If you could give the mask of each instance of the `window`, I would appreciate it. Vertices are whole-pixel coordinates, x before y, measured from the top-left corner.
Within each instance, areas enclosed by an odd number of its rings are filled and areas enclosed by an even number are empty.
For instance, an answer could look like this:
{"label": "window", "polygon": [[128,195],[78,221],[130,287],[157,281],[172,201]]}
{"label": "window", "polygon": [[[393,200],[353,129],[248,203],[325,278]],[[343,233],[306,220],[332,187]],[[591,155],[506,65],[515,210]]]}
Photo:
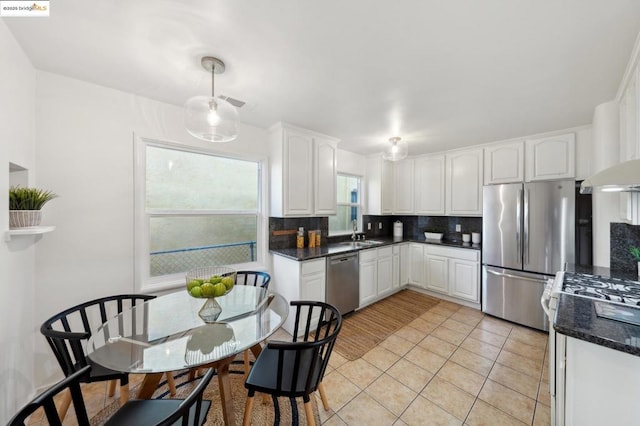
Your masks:
{"label": "window", "polygon": [[260,162],[217,155],[210,152],[144,140],[139,149],[141,171],[137,173],[139,178],[137,207],[139,211],[138,224],[142,231],[138,233],[142,241],[137,245],[138,257],[143,288],[156,287],[158,283],[175,284],[182,282],[185,271],[204,266],[245,264],[258,261],[261,223],[260,213],[261,169]]}
{"label": "window", "polygon": [[338,234],[351,233],[353,230],[352,220],[360,221],[361,209],[361,191],[360,186],[361,182],[361,178],[356,176],[337,174],[337,215],[329,217],[329,234]]}

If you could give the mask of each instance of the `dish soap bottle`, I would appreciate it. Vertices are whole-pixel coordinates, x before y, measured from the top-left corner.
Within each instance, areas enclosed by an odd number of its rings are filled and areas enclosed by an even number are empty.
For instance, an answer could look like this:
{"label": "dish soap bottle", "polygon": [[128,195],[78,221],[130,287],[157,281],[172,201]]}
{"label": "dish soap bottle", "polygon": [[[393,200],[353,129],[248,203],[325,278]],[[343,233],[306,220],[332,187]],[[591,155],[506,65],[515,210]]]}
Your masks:
{"label": "dish soap bottle", "polygon": [[296,243],[296,247],[299,249],[305,248],[304,247],[304,229],[303,227],[299,227],[297,235]]}

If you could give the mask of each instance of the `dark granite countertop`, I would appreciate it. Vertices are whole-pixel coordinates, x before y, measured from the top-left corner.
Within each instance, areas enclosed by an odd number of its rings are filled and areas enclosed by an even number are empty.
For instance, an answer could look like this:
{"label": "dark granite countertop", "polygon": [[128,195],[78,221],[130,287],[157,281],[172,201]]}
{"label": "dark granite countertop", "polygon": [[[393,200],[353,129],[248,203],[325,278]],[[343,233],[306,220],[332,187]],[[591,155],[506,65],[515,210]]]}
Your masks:
{"label": "dark granite countertop", "polygon": [[[556,332],[582,340],[634,355],[640,356],[640,326],[635,325],[624,322],[606,318],[598,317],[596,313],[595,302],[603,302],[603,300],[563,293],[561,292],[553,325]],[[631,280],[630,284],[640,286],[637,275],[633,277],[626,273],[621,273],[600,267],[588,267],[573,265],[567,265],[566,270],[570,272],[575,272],[580,274],[597,275]],[[623,305],[623,309],[640,309],[639,307],[631,305]]]}
{"label": "dark granite countertop", "polygon": [[458,248],[462,248],[476,250],[481,250],[481,244],[464,243],[460,241],[441,240],[443,241],[407,238],[377,237],[370,240],[382,242],[379,244],[363,247],[354,247],[349,241],[337,243],[330,243],[321,247],[297,249],[298,248],[274,249],[270,249],[269,253],[300,261],[310,260],[340,253],[344,253],[375,248],[398,243],[413,242]]}

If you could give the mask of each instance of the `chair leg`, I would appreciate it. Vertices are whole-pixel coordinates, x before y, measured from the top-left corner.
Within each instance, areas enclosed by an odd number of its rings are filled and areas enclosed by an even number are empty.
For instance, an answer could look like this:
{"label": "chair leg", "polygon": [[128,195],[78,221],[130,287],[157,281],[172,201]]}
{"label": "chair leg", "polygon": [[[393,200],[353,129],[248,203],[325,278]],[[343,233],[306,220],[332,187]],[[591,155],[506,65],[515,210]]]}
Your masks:
{"label": "chair leg", "polygon": [[116,384],[117,384],[115,379],[110,381],[109,380],[108,389],[108,395],[109,397],[113,397],[115,394]]}
{"label": "chair leg", "polygon": [[168,386],[170,390],[170,396],[175,396],[176,394],[176,389],[173,373],[169,372],[166,373],[166,374]]}
{"label": "chair leg", "polygon": [[304,407],[308,426],[315,426],[315,419],[313,413],[312,407],[310,401],[304,403]]}
{"label": "chair leg", "polygon": [[328,400],[326,396],[325,390],[322,382],[320,382],[317,388],[321,397],[322,403],[325,410],[325,411],[329,411],[330,408]]}
{"label": "chair leg", "polygon": [[58,411],[58,417],[59,417],[61,421],[65,418],[67,412],[72,401],[71,393],[69,389],[67,389],[64,393],[63,397],[61,401],[60,406],[57,411]]}
{"label": "chair leg", "polygon": [[250,426],[251,422],[253,403],[253,396],[248,396],[246,400],[245,407],[245,409],[243,419],[243,426]]}
{"label": "chair leg", "polygon": [[121,405],[125,404],[130,398],[129,384],[128,383],[120,386],[120,401]]}
{"label": "chair leg", "polygon": [[249,354],[249,350],[245,350],[244,353],[244,379],[246,380],[250,370],[250,363]]}
{"label": "chair leg", "polygon": [[196,375],[197,369],[193,368],[189,370],[188,376],[188,380],[191,381],[195,379]]}

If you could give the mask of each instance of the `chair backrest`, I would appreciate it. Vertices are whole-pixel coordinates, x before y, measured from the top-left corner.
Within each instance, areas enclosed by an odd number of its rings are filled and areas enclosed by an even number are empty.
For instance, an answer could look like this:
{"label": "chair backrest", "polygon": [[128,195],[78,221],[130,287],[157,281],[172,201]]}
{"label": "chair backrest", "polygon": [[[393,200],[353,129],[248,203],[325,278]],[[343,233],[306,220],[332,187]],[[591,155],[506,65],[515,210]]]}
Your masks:
{"label": "chair backrest", "polygon": [[[89,421],[80,386],[80,383],[85,380],[89,373],[91,367],[87,366],[72,374],[43,392],[26,405],[8,422],[8,426],[23,426],[28,417],[41,407],[43,408],[48,422],[50,426],[62,426],[62,421],[58,415],[54,401],[54,397],[64,390],[69,389],[71,394],[78,425],[83,426],[89,425]],[[27,424],[33,424],[31,421]]]}
{"label": "chair backrest", "polygon": [[[292,342],[280,342],[274,341],[268,342],[267,348],[279,350],[278,359],[277,388],[279,392],[291,392],[306,395],[316,390],[324,375],[336,339],[341,329],[342,317],[337,308],[327,303],[312,301],[291,301],[291,306],[296,306],[294,334]],[[313,324],[317,318],[317,324]],[[303,330],[299,330],[302,325]]]}
{"label": "chair backrest", "polygon": [[[66,376],[70,375],[87,365],[86,355],[83,344],[91,336],[91,332],[109,319],[138,304],[156,297],[149,295],[116,295],[88,301],[70,308],[51,317],[42,324],[40,331],[44,335]],[[131,325],[135,327],[135,323]]]}
{"label": "chair backrest", "polygon": [[237,271],[236,284],[243,285],[247,285],[258,286],[263,288],[268,289],[269,284],[271,277],[268,273],[260,271]]}
{"label": "chair backrest", "polygon": [[198,384],[190,394],[180,404],[176,411],[158,423],[157,426],[165,426],[172,425],[180,419],[182,419],[182,426],[189,426],[190,410],[195,405],[195,411],[191,417],[193,420],[193,426],[197,425],[200,418],[202,407],[203,395],[205,390],[215,373],[215,369],[209,368]]}

